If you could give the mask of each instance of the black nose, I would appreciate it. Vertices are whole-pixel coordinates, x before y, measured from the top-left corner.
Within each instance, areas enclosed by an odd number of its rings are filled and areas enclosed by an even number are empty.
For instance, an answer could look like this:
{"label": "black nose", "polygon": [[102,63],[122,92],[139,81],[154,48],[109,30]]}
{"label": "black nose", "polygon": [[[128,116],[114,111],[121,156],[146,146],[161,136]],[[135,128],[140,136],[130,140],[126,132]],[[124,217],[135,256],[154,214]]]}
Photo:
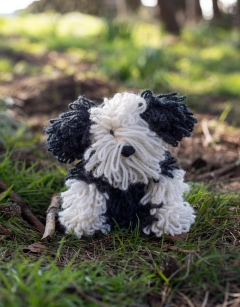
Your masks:
{"label": "black nose", "polygon": [[125,157],[129,157],[135,153],[135,149],[131,146],[124,146],[122,149],[121,154]]}

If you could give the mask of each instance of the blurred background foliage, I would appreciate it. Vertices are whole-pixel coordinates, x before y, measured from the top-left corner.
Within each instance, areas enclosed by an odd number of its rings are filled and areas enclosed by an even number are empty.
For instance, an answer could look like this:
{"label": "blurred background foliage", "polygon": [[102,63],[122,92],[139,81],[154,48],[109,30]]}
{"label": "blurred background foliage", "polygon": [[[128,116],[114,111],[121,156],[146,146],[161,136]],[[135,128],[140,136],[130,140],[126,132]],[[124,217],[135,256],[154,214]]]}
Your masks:
{"label": "blurred background foliage", "polygon": [[[79,94],[90,94],[91,98],[101,101],[104,95],[111,95],[117,91],[131,90],[137,92],[148,87],[156,92],[178,91],[179,93],[189,95],[188,104],[200,112],[221,115],[224,111],[232,125],[239,125],[240,67],[240,0],[233,1],[201,0],[163,0],[155,1],[155,6],[146,7],[147,1],[133,0],[100,0],[96,1],[78,0],[40,0],[32,3],[27,8],[9,16],[0,16],[0,94],[3,100],[9,98],[21,109],[29,113],[25,106],[29,105],[50,104],[47,113],[48,117],[56,108],[54,101],[62,101],[62,110],[66,110],[67,104]],[[49,82],[57,82],[69,77],[74,86],[73,95],[66,94],[66,87],[60,86],[48,89]],[[207,2],[212,4],[212,13],[205,13],[204,6]],[[101,87],[107,87],[106,83],[110,85],[107,90],[101,91]],[[91,79],[91,86],[84,84]],[[43,91],[46,95],[41,97]]]}

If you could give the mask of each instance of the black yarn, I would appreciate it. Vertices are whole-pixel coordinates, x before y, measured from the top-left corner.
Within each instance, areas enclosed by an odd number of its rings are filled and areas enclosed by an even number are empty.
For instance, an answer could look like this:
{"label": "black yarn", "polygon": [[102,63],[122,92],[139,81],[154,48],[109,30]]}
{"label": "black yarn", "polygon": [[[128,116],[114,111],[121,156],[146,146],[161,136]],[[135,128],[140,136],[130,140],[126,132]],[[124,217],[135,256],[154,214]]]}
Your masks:
{"label": "black yarn", "polygon": [[162,94],[155,96],[150,90],[146,90],[141,93],[141,95],[145,100],[147,104],[147,108],[145,112],[141,114],[141,117],[148,123],[151,130],[156,132],[158,136],[162,138],[166,143],[170,144],[175,147],[178,146],[178,142],[182,140],[183,137],[190,137],[190,132],[192,132],[197,119],[192,116],[194,114],[185,106],[187,105],[180,103],[185,100],[186,96],[182,96],[178,97],[176,93]]}
{"label": "black yarn", "polygon": [[106,218],[106,223],[111,226],[111,231],[117,225],[121,228],[129,228],[133,229],[138,227],[141,232],[146,227],[152,225],[153,222],[158,220],[157,218],[150,214],[150,210],[154,208],[161,208],[162,204],[158,205],[154,205],[150,203],[150,202],[144,205],[141,204],[140,201],[145,195],[144,190],[144,184],[138,183],[139,184],[130,185],[128,189],[124,191],[116,188],[111,188],[107,202],[107,210],[105,214]]}
{"label": "black yarn", "polygon": [[71,179],[81,180],[88,184],[96,184],[97,189],[102,193],[107,193],[109,194],[111,188],[112,188],[108,181],[103,177],[101,177],[97,178],[93,176],[92,172],[87,172],[85,169],[85,164],[86,162],[82,160],[75,165],[75,167],[70,169],[66,178],[66,180]]}
{"label": "black yarn", "polygon": [[173,170],[179,169],[179,167],[171,164],[173,164],[177,163],[177,159],[173,157],[169,151],[164,152],[165,158],[166,159],[161,162],[160,163],[161,170],[161,174],[167,176],[174,179]]}
{"label": "black yarn", "polygon": [[45,131],[49,136],[46,143],[49,151],[57,158],[60,163],[70,163],[77,159],[82,159],[84,153],[87,148],[91,145],[90,138],[90,127],[91,125],[89,109],[96,106],[93,102],[89,100],[82,96],[79,96],[77,100],[69,104],[69,108],[71,111],[60,115],[59,118],[53,119],[50,120],[51,126],[47,127]]}

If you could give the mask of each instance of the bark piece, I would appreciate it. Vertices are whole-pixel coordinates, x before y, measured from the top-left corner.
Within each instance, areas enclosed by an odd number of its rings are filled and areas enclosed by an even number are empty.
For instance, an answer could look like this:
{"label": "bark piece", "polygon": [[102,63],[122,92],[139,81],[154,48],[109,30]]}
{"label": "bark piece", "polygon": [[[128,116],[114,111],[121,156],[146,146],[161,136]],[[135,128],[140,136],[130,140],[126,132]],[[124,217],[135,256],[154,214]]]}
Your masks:
{"label": "bark piece", "polygon": [[200,175],[195,179],[199,180],[204,180],[213,178],[217,178],[228,173],[237,167],[236,163],[235,162],[221,168],[214,171],[208,172],[204,174]]}
{"label": "bark piece", "polygon": [[24,253],[25,252],[40,253],[46,248],[46,246],[42,244],[36,242],[32,244],[25,248],[23,248]]}
{"label": "bark piece", "polygon": [[173,242],[177,242],[187,238],[189,234],[190,233],[183,233],[181,234],[172,236],[170,235],[165,235],[164,237],[168,240]]}

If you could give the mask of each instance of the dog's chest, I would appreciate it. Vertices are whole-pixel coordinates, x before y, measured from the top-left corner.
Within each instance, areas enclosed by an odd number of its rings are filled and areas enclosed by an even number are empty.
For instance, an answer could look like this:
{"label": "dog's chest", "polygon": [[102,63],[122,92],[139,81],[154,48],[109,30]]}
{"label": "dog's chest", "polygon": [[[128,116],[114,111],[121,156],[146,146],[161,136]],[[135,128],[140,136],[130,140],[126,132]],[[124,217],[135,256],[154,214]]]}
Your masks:
{"label": "dog's chest", "polygon": [[130,186],[129,189],[124,191],[116,188],[111,188],[109,192],[109,198],[107,201],[106,222],[113,228],[117,225],[121,228],[132,228],[139,227],[141,231],[145,227],[149,225],[153,222],[154,218],[150,213],[151,207],[153,206],[149,203],[143,206],[140,201],[143,198],[145,193],[144,188],[144,184],[139,183]]}
{"label": "dog's chest", "polygon": [[107,181],[102,178],[96,178],[90,173],[85,171],[84,164],[81,160],[74,168],[70,169],[68,174],[67,179],[72,179],[81,180],[89,184],[95,184],[97,189],[102,193],[105,193],[109,196],[106,203],[107,209],[105,213],[106,223],[110,225],[112,230],[117,224],[121,228],[132,228],[139,227],[140,230],[152,224],[152,222],[157,219],[149,212],[154,206],[150,203],[143,205],[141,201],[145,194],[145,185],[142,183],[138,183],[129,186],[128,190],[121,190],[117,188],[113,188]]}

